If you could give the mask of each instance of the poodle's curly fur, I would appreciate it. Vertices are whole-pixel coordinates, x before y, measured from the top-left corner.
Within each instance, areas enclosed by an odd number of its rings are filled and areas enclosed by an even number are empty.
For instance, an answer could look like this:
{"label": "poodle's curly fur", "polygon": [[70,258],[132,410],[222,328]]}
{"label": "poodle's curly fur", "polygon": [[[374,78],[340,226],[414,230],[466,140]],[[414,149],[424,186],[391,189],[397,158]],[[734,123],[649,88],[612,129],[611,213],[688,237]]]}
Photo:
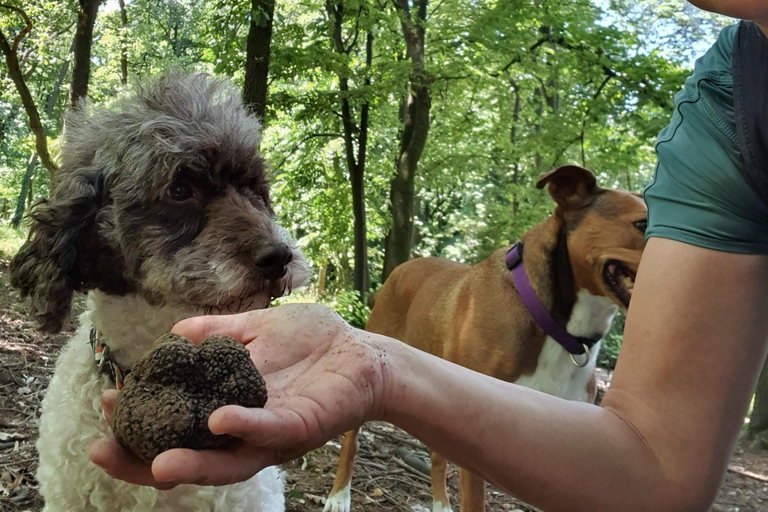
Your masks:
{"label": "poodle's curly fur", "polygon": [[114,480],[90,462],[87,453],[91,443],[108,432],[100,407],[100,394],[114,384],[96,369],[88,339],[92,326],[100,331],[117,363],[127,370],[152,347],[153,341],[183,318],[210,313],[230,313],[266,307],[270,300],[307,281],[305,261],[286,231],[275,222],[263,162],[258,152],[260,128],[258,120],[246,113],[237,90],[228,83],[203,74],[172,71],[137,88],[136,92],[105,109],[84,105],[67,114],[60,165],[53,197],[36,205],[28,240],[11,262],[11,281],[31,303],[33,313],[44,331],[58,332],[69,314],[74,292],[89,292],[88,306],[75,337],[63,348],[43,404],[38,447],[40,456],[39,481],[47,511],[250,510],[279,511],[284,509],[283,485],[277,470],[271,467],[243,483],[219,488],[184,486],[165,492]]}

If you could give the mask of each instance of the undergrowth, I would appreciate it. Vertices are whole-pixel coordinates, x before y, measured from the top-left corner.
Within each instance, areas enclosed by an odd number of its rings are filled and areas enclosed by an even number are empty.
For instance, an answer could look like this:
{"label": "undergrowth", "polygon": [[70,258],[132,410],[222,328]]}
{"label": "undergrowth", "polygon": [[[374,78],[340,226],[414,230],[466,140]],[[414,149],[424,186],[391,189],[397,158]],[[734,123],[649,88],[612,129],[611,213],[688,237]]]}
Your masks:
{"label": "undergrowth", "polygon": [[24,241],[26,237],[25,231],[20,229],[15,229],[4,223],[0,225],[0,260],[7,262],[17,251]]}
{"label": "undergrowth", "polygon": [[607,335],[602,340],[601,349],[596,362],[598,366],[610,369],[614,369],[616,364],[623,337],[624,328],[626,316],[623,311],[619,311],[615,318],[611,328]]}

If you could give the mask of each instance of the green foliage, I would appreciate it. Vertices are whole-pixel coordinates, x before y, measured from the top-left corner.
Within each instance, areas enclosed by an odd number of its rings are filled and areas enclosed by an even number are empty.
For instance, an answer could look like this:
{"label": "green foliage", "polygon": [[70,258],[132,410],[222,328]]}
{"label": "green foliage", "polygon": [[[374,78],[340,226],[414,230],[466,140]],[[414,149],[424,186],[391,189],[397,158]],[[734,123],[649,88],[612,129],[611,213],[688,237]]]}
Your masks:
{"label": "green foliage", "polygon": [[[708,45],[726,20],[684,6],[677,0],[543,0],[535,2],[484,0],[444,0],[430,3],[426,33],[426,71],[432,100],[430,130],[416,179],[414,256],[443,256],[472,264],[515,238],[551,212],[553,205],[545,193],[535,188],[537,175],[555,165],[575,162],[595,170],[602,185],[640,190],[650,177],[654,163],[653,140],[668,121],[673,97],[691,68],[693,56]],[[343,292],[351,288],[353,252],[351,193],[342,134],[339,76],[348,78],[352,119],[359,120],[362,103],[370,105],[365,190],[369,263],[373,285],[380,284],[384,239],[389,227],[389,190],[402,127],[401,109],[410,73],[397,10],[384,0],[344,0],[342,35],[349,52],[339,54],[331,43],[331,24],[324,0],[277,1],[270,64],[270,85],[262,150],[272,170],[272,191],[277,217],[299,241],[316,274],[327,268],[327,281],[317,286],[349,317],[361,325],[366,309]],[[95,30],[89,96],[94,103],[107,103],[121,93],[120,54],[125,44],[130,81],[171,67],[202,69],[243,83],[246,38],[252,16],[263,22],[248,0],[127,0],[127,27],[122,27],[116,1],[102,3]],[[10,0],[12,5],[23,7],[35,24],[20,46],[25,77],[41,112],[55,155],[65,105],[78,3],[46,0]],[[5,220],[12,213],[33,145],[24,111],[4,65],[0,65],[0,212]],[[0,8],[0,29],[11,39],[23,27],[20,17]],[[50,182],[38,165],[28,203],[49,194]],[[48,115],[44,112],[61,70],[66,71],[61,92]],[[372,65],[365,65],[365,35],[369,30],[374,36]]]}
{"label": "green foliage", "polygon": [[601,345],[601,349],[597,361],[597,365],[604,368],[614,369],[616,364],[621,346],[626,318],[626,314],[621,310],[616,316],[609,332],[603,339]]}
{"label": "green foliage", "polygon": [[320,298],[319,302],[328,306],[335,310],[345,321],[354,327],[363,329],[367,323],[370,312],[369,308],[361,302],[358,294],[353,291],[341,290],[333,295]]}
{"label": "green foliage", "polygon": [[26,233],[20,229],[15,229],[5,224],[0,225],[0,261],[9,261],[10,259],[17,251],[23,243],[26,238]]}
{"label": "green foliage", "polygon": [[328,293],[322,294],[318,297],[315,290],[304,290],[294,292],[288,296],[274,300],[275,305],[298,303],[318,303],[329,307],[338,313],[346,322],[355,327],[363,329],[367,322],[370,314],[370,310],[366,305],[361,302],[357,293],[349,290],[341,289],[333,293]]}

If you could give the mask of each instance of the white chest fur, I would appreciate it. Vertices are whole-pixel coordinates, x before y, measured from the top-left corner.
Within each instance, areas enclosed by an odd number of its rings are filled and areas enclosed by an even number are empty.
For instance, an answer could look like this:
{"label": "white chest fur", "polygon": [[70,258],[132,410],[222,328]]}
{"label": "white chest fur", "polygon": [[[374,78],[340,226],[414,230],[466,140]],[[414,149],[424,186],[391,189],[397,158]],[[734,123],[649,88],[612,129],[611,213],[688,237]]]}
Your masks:
{"label": "white chest fur", "polygon": [[284,487],[278,468],[268,468],[246,481],[223,487],[179,486],[169,491],[159,491],[151,487],[137,486],[113,479],[89,460],[87,451],[95,440],[109,434],[100,405],[100,393],[113,386],[105,376],[97,372],[88,340],[92,321],[105,333],[126,361],[133,361],[150,348],[153,339],[190,313],[168,308],[151,308],[146,302],[130,297],[116,298],[94,292],[88,305],[94,309],[81,315],[81,325],[74,337],[66,344],[56,362],[56,368],[42,405],[39,438],[37,444],[40,460],[37,477],[46,503],[44,512],[102,512],[118,510],[128,512],[170,511],[177,512],[279,512],[284,510]]}
{"label": "white chest fur", "polygon": [[[570,400],[587,401],[587,384],[594,371],[600,347],[599,341],[591,350],[589,362],[581,368],[574,365],[568,352],[558,343],[548,335],[545,341],[537,362],[537,366],[534,374],[521,376],[515,383],[533,389]],[[566,328],[568,332],[575,336],[593,337],[597,334],[606,335],[618,308],[609,298],[591,295],[586,290],[580,290],[570,318]]]}

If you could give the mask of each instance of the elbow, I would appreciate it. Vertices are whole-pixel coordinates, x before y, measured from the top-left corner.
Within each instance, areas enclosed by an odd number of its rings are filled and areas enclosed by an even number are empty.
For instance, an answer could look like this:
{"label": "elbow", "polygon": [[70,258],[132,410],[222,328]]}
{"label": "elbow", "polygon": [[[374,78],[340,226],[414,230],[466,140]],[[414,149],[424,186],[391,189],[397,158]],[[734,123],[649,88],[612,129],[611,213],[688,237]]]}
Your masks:
{"label": "elbow", "polygon": [[651,510],[657,511],[662,510],[669,512],[705,512],[711,509],[714,498],[710,498],[701,496],[691,496],[676,497],[673,501],[668,502],[659,500],[659,501]]}
{"label": "elbow", "polygon": [[646,509],[650,511],[656,511],[663,510],[669,512],[706,512],[711,508],[719,488],[718,482],[704,478],[697,481],[671,482],[666,483],[662,492],[653,492],[651,502]]}

